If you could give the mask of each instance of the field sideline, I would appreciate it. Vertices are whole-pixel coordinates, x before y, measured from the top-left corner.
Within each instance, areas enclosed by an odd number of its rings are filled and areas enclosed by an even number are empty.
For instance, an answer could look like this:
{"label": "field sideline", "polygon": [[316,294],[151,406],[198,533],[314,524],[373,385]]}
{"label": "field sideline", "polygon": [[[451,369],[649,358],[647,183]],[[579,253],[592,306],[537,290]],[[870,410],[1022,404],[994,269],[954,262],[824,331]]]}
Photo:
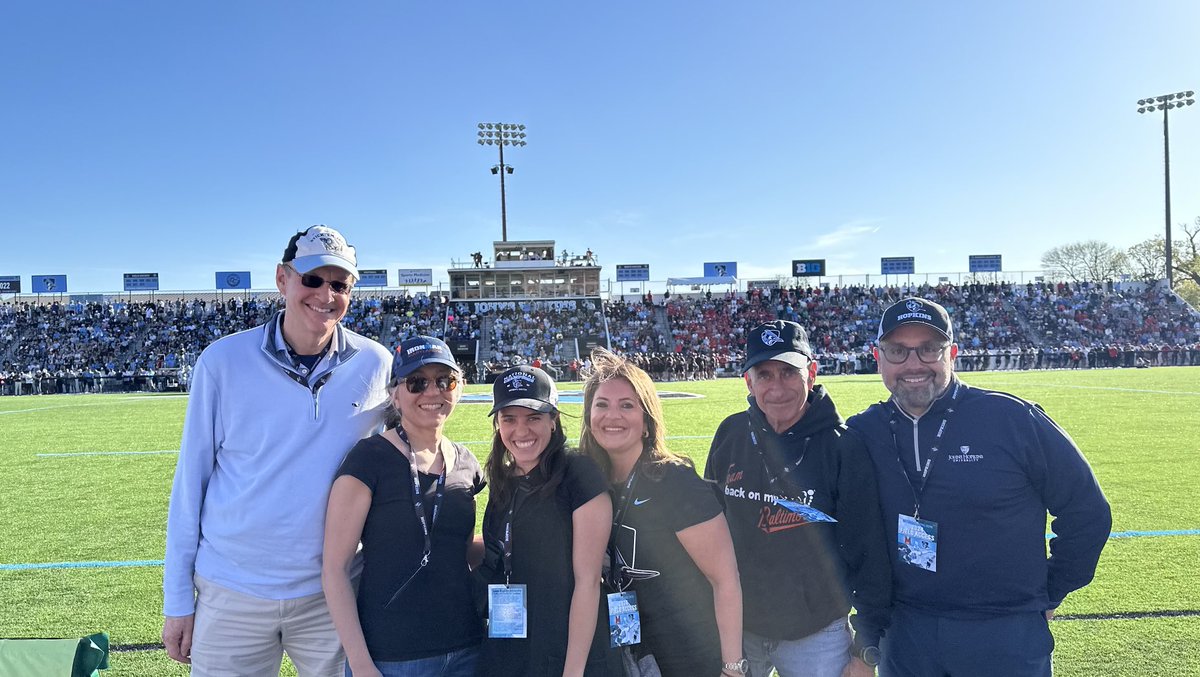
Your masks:
{"label": "field sideline", "polygon": [[[159,642],[165,514],[187,398],[167,395],[117,394],[0,398],[0,637],[57,637],[108,631],[116,645],[131,647]],[[1200,675],[1200,491],[1200,367],[1146,369],[964,374],[967,383],[1004,390],[1038,402],[1070,433],[1089,458],[1113,507],[1115,537],[1107,546],[1094,584],[1068,597],[1052,627],[1057,641],[1055,673],[1067,677]],[[703,465],[711,436],[723,417],[745,407],[745,388],[738,379],[659,384],[660,390],[698,394],[700,398],[663,399],[672,447]],[[845,417],[886,396],[877,376],[821,377]],[[491,432],[485,404],[460,404],[447,431],[481,457],[487,453]],[[171,663],[160,649],[115,653],[109,676],[187,675],[187,668]],[[580,404],[566,404],[568,438],[578,434]],[[472,386],[468,393],[487,392],[486,387]],[[578,390],[578,384],[563,384],[563,391]]]}

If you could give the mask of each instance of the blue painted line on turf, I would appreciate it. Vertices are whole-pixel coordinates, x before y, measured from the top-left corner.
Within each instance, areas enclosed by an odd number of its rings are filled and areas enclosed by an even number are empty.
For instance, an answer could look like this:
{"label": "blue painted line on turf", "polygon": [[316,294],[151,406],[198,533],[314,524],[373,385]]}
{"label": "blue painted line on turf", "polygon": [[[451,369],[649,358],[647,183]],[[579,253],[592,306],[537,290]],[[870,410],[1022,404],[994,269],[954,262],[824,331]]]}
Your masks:
{"label": "blue painted line on turf", "polygon": [[164,560],[135,560],[131,561],[114,561],[110,562],[100,561],[45,563],[15,564],[0,564],[0,570],[16,570],[65,569],[109,568],[132,567],[163,566]]}

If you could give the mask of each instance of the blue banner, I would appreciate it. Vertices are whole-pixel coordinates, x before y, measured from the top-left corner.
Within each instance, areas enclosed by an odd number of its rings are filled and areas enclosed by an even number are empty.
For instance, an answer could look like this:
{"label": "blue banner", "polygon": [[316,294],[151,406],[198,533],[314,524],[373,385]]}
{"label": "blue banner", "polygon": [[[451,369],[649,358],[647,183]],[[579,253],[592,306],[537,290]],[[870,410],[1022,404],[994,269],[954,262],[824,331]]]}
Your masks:
{"label": "blue banner", "polygon": [[359,269],[360,276],[355,286],[364,287],[387,287],[387,269]]}
{"label": "blue banner", "polygon": [[881,275],[889,275],[914,274],[915,270],[915,257],[883,257],[881,260]]}
{"label": "blue banner", "polygon": [[969,272],[1002,272],[1001,255],[969,255]]}
{"label": "blue banner", "polygon": [[68,290],[66,275],[32,275],[32,293],[66,293]]}
{"label": "blue banner", "polygon": [[225,271],[215,273],[216,287],[217,290],[232,289],[251,289],[251,273],[248,271]]}
{"label": "blue banner", "polygon": [[737,262],[705,262],[703,265],[703,277],[737,277]]}
{"label": "blue banner", "polygon": [[618,264],[616,267],[616,281],[620,282],[633,281],[649,281],[649,264]]}
{"label": "blue banner", "polygon": [[159,273],[125,273],[123,291],[154,291],[159,289]]}

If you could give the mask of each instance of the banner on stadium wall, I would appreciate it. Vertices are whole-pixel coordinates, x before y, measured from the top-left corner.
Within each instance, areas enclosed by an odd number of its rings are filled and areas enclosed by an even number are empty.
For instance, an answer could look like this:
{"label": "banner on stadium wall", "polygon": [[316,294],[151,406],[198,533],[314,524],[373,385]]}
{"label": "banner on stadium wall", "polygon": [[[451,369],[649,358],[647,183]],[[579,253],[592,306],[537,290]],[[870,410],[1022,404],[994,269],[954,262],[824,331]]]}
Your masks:
{"label": "banner on stadium wall", "polygon": [[591,299],[537,300],[525,301],[488,301],[468,302],[467,306],[470,313],[475,314],[486,314],[497,311],[510,310],[518,310],[522,312],[537,311],[582,311],[593,312],[600,309],[601,305],[599,299]]}
{"label": "banner on stadium wall", "polygon": [[705,262],[703,265],[703,277],[737,277],[737,262]]}
{"label": "banner on stadium wall", "polygon": [[826,260],[822,259],[818,260],[792,260],[792,277],[802,277],[813,276],[822,277],[826,275]]}
{"label": "banner on stadium wall", "polygon": [[159,289],[159,273],[125,273],[123,277],[124,282],[123,291],[155,291]]}
{"label": "banner on stadium wall", "polygon": [[21,293],[21,280],[20,276],[0,276],[0,293]]}
{"label": "banner on stadium wall", "polygon": [[248,271],[224,271],[215,273],[216,289],[220,290],[229,289],[251,289],[251,273]]}
{"label": "banner on stadium wall", "polygon": [[777,278],[773,280],[751,280],[747,281],[747,289],[778,289],[780,286],[780,282]]}
{"label": "banner on stadium wall", "polygon": [[455,357],[461,357],[474,359],[476,351],[476,345],[477,341],[473,339],[453,339],[445,341]]}
{"label": "banner on stadium wall", "polygon": [[405,269],[398,269],[398,286],[427,286],[432,285],[432,269],[428,268],[424,269]]}
{"label": "banner on stadium wall", "polygon": [[615,266],[616,272],[616,281],[620,282],[639,281],[649,281],[649,264],[619,264]]}
{"label": "banner on stadium wall", "polygon": [[906,275],[915,273],[915,257],[881,257],[881,275]]}
{"label": "banner on stadium wall", "polygon": [[969,255],[969,272],[975,273],[978,272],[1002,272],[1001,255]]}
{"label": "banner on stadium wall", "polygon": [[359,269],[360,277],[355,286],[368,287],[387,287],[387,269]]}
{"label": "banner on stadium wall", "polygon": [[32,293],[66,293],[68,290],[67,279],[67,275],[34,275],[31,279]]}

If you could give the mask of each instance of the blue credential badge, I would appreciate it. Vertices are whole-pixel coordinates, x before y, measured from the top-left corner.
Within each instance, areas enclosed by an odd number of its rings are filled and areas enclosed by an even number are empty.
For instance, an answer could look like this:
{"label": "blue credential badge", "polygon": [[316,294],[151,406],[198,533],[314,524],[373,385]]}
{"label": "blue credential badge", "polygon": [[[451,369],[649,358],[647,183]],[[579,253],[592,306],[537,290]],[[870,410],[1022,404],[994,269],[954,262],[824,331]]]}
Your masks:
{"label": "blue credential badge", "polygon": [[916,518],[908,515],[900,514],[898,521],[898,546],[899,558],[903,563],[936,573],[936,558],[938,526],[936,522]]}
{"label": "blue credential badge", "polygon": [[489,611],[488,638],[527,638],[527,607],[526,586],[522,584],[490,584],[488,588],[488,607]]}
{"label": "blue credential badge", "polygon": [[837,520],[819,510],[792,500],[784,499],[777,499],[775,504],[803,517],[809,522],[837,522]]}
{"label": "blue credential badge", "polygon": [[607,595],[610,638],[610,647],[616,647],[636,644],[640,643],[640,615],[638,611],[636,594],[633,590],[620,593],[612,593]]}

